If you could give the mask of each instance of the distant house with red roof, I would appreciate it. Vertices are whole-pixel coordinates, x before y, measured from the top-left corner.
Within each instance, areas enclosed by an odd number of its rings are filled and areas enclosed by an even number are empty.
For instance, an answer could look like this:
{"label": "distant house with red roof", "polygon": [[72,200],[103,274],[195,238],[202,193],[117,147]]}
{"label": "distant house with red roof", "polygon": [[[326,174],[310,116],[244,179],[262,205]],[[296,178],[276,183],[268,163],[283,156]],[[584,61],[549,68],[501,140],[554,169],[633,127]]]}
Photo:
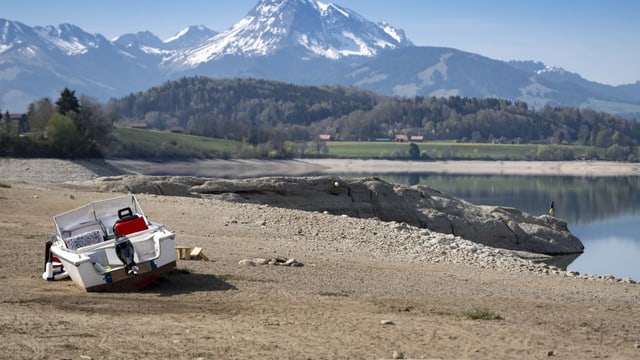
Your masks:
{"label": "distant house with red roof", "polygon": [[148,129],[148,123],[146,122],[136,122],[132,124],[131,125],[132,128],[141,129]]}

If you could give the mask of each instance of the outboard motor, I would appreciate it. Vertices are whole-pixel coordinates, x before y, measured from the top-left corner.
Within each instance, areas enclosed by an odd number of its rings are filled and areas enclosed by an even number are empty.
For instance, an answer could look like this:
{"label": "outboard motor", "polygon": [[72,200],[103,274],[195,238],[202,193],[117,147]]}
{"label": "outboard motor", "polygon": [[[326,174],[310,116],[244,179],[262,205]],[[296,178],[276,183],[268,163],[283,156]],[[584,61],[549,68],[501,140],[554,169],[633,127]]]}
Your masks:
{"label": "outboard motor", "polygon": [[128,238],[123,236],[117,239],[115,249],[117,257],[121,260],[124,265],[126,271],[128,275],[138,275],[139,269],[134,260],[134,248],[132,244]]}

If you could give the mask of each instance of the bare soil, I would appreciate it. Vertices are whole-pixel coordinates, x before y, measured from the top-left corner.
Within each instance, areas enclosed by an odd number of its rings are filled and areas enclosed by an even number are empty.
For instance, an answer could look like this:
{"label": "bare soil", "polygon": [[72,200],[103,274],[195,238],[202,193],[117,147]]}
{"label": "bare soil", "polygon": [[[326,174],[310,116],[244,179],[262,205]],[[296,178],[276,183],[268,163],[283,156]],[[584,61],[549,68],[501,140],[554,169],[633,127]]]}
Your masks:
{"label": "bare soil", "polygon": [[[63,184],[11,181],[0,181],[0,190],[0,358],[23,359],[219,359],[223,358],[308,359],[348,358],[377,359],[391,358],[464,359],[580,359],[595,358],[640,359],[640,285],[529,273],[516,274],[464,264],[444,264],[407,261],[344,245],[340,217],[253,205],[192,198],[136,195],[148,217],[163,224],[177,234],[179,245],[203,248],[210,261],[178,260],[178,269],[143,291],[132,293],[87,293],[69,281],[46,282],[42,278],[45,242],[53,229],[52,216],[94,200],[112,197],[118,194],[84,192]],[[277,257],[293,258],[305,264],[301,267],[239,265],[240,259]],[[317,234],[331,228],[337,235],[333,241],[319,241]],[[375,234],[362,234],[363,241]],[[473,319],[475,315],[491,319]]]}

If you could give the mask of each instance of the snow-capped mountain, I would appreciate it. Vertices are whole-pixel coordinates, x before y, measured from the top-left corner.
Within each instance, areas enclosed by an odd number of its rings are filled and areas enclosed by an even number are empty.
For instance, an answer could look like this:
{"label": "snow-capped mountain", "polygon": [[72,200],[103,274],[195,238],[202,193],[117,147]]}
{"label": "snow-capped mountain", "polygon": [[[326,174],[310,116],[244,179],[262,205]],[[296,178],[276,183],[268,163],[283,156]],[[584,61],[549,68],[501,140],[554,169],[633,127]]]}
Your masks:
{"label": "snow-capped mountain", "polygon": [[383,22],[373,23],[350,9],[316,0],[261,0],[243,18],[220,34],[201,25],[185,28],[164,41],[147,31],[123,35],[111,41],[99,34],[90,34],[73,25],[39,26],[32,27],[19,22],[0,19],[0,111],[20,112],[26,110],[28,104],[44,97],[57,98],[64,87],[74,89],[77,94],[90,96],[102,101],[144,90],[168,80],[195,75],[217,78],[250,77],[308,85],[337,85],[361,87],[391,96],[441,96],[498,97],[528,102],[534,106],[541,106],[545,104],[595,107],[600,106],[608,111],[624,113],[640,118],[640,82],[621,86],[609,86],[585,80],[580,75],[532,61],[503,62],[455,49],[440,47],[416,47],[406,37],[403,31]]}
{"label": "snow-capped mountain", "polygon": [[197,45],[218,34],[219,33],[202,25],[197,26],[190,26],[181,30],[173,36],[163,41],[167,49],[186,49]]}
{"label": "snow-capped mountain", "polygon": [[110,42],[102,36],[98,34],[94,35],[86,33],[76,26],[68,24],[62,24],[57,26],[35,27],[30,27],[21,23],[0,19],[0,54],[7,55],[30,57],[32,58],[48,54],[53,55],[59,55],[76,56],[85,54],[91,50],[99,47]]}
{"label": "snow-capped mountain", "polygon": [[173,53],[171,51],[162,40],[152,33],[148,31],[122,35],[114,39],[113,42],[123,53],[141,63],[149,64],[152,67],[156,67],[156,63],[165,56],[169,56]]}
{"label": "snow-capped mountain", "polygon": [[306,50],[301,55],[307,57],[318,56],[336,60],[348,56],[375,56],[380,50],[397,48],[412,45],[401,30],[385,23],[375,24],[351,10],[331,3],[327,4],[314,0],[260,0],[258,4],[242,19],[236,23],[229,29],[197,46],[168,60],[175,65],[190,68],[230,55],[235,56],[254,57],[272,55],[283,49],[299,48]]}
{"label": "snow-capped mountain", "polygon": [[154,34],[148,31],[142,31],[140,32],[122,35],[114,39],[113,38],[113,43],[124,49],[141,48],[146,47],[156,49],[165,49],[165,43],[158,37]]}
{"label": "snow-capped mountain", "polygon": [[163,41],[154,34],[148,31],[122,35],[113,40],[116,45],[128,53],[135,54],[159,55],[163,57],[169,57],[174,55],[179,51],[200,44],[218,33],[202,25],[199,26],[190,26],[181,30],[171,37]]}
{"label": "snow-capped mountain", "polygon": [[149,66],[123,50],[100,34],[90,34],[76,26],[65,24],[55,26],[31,27],[19,22],[0,19],[0,108],[23,111],[29,103],[44,97],[56,98],[64,87],[76,89],[79,94],[83,94],[103,100],[109,97],[122,95],[122,91],[131,91],[143,86],[154,86],[161,78],[156,65]]}

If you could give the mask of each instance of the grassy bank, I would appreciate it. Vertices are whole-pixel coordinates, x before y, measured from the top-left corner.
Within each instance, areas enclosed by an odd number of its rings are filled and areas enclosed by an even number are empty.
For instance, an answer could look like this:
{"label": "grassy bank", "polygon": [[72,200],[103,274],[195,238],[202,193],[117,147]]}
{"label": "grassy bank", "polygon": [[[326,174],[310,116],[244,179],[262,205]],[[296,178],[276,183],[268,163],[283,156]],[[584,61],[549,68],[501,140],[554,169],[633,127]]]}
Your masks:
{"label": "grassy bank", "polygon": [[239,142],[235,141],[162,131],[138,129],[118,127],[115,132],[122,146],[121,151],[130,154],[132,158],[139,157],[191,157],[195,158],[210,157],[218,158],[235,157],[239,147]]}
{"label": "grassy bank", "polygon": [[[473,159],[496,160],[530,160],[535,159],[541,145],[531,144],[496,144],[474,143],[460,143],[453,141],[429,141],[416,143],[422,157],[434,159]],[[388,142],[329,142],[328,145],[330,157],[351,158],[409,158],[410,143]],[[595,151],[601,158],[604,154],[604,149],[577,145],[563,145],[563,148],[571,149],[577,156],[581,154]]]}
{"label": "grassy bank", "polygon": [[[236,141],[161,131],[126,128],[117,128],[116,133],[122,145],[119,151],[130,157],[189,158],[236,158],[241,147],[240,142]],[[537,159],[540,148],[548,145],[522,144],[505,144],[461,143],[453,141],[430,141],[415,143],[422,159],[517,160],[530,160]],[[366,158],[409,159],[411,143],[405,142],[352,142],[332,141],[326,143],[329,157],[340,158]],[[578,157],[582,154],[592,152],[603,158],[605,149],[575,145],[563,145],[558,147],[564,150],[570,150]],[[305,154],[314,154],[313,150],[306,150]],[[309,148],[314,146],[310,141]]]}

